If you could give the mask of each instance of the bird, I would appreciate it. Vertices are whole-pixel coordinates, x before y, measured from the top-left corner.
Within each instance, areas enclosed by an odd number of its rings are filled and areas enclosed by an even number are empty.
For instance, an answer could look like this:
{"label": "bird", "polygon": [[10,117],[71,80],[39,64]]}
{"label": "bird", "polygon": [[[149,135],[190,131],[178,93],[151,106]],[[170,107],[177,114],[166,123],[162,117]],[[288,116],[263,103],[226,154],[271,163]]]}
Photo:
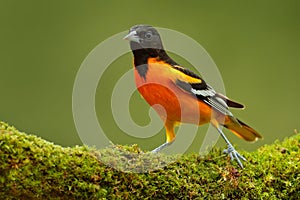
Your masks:
{"label": "bird", "polygon": [[192,71],[182,66],[173,60],[167,53],[163,46],[161,37],[157,29],[150,25],[139,24],[131,27],[128,34],[122,39],[129,40],[131,50],[133,54],[134,76],[136,87],[139,92],[149,105],[153,107],[163,121],[166,132],[166,141],[151,152],[156,153],[173,143],[176,137],[174,128],[182,123],[195,124],[199,126],[204,124],[211,123],[216,129],[225,141],[228,147],[223,151],[230,155],[231,161],[236,160],[240,168],[244,167],[242,161],[248,161],[239,153],[238,153],[222,131],[223,126],[239,137],[247,141],[255,141],[262,137],[258,132],[234,116],[228,108],[234,108],[243,109],[244,105],[228,98],[224,95],[215,91],[204,79]]}

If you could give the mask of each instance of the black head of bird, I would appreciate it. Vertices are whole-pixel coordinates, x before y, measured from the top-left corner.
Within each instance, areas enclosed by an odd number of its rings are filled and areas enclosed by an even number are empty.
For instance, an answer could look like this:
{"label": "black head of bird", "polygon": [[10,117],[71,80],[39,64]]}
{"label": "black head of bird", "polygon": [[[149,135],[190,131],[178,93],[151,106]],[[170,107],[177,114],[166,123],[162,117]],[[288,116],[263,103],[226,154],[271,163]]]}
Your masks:
{"label": "black head of bird", "polygon": [[151,26],[149,25],[138,25],[131,27],[131,28],[128,35],[127,35],[123,38],[130,41],[130,45],[132,50],[143,49],[149,49],[162,50],[163,48],[162,42],[159,34],[157,30]]}

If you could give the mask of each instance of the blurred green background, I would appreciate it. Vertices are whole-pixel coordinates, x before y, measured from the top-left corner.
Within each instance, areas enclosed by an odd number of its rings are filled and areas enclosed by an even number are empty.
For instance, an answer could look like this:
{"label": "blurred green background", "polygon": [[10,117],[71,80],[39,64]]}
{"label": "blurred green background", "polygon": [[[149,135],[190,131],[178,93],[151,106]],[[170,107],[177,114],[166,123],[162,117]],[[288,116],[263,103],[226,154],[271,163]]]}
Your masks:
{"label": "blurred green background", "polygon": [[[102,41],[115,34],[129,29],[133,25],[142,23],[177,30],[195,39],[206,49],[217,65],[222,75],[228,96],[243,103],[248,107],[243,111],[233,111],[237,116],[260,132],[265,139],[252,144],[243,141],[231,134],[227,134],[233,143],[246,150],[253,150],[259,146],[294,134],[294,130],[300,128],[300,93],[299,89],[300,55],[300,2],[275,0],[263,1],[163,1],[110,1],[54,0],[50,1],[30,0],[23,1],[1,0],[0,7],[0,83],[1,89],[0,106],[0,119],[9,123],[26,132],[36,134],[52,142],[65,146],[72,146],[81,143],[75,128],[72,115],[72,90],[76,74],[81,64],[90,51]],[[139,139],[126,136],[114,123],[109,107],[110,101],[109,96],[113,87],[112,83],[132,67],[132,55],[129,53],[116,60],[106,72],[99,84],[96,97],[97,103],[96,108],[100,123],[113,135],[109,136],[115,143],[128,144],[138,143],[143,149],[151,149],[164,142],[164,130],[153,138]],[[131,110],[135,108],[133,119],[142,125],[148,122],[148,106],[136,93],[131,100]],[[199,132],[189,151],[196,151],[203,138],[203,127]],[[225,144],[220,140],[219,145]]]}

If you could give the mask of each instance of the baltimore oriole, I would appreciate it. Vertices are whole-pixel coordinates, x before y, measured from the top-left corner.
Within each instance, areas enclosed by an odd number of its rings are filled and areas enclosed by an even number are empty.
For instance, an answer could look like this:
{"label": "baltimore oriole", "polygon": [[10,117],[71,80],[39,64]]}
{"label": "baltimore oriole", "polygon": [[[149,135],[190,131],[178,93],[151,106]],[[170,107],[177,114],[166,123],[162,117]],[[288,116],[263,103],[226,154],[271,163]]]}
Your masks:
{"label": "baltimore oriole", "polygon": [[229,107],[238,108],[245,108],[242,104],[236,102],[217,92],[199,76],[192,72],[182,67],[169,57],[163,47],[160,35],[156,29],[148,25],[136,25],[131,28],[128,35],[123,38],[129,40],[131,49],[134,56],[134,72],[136,85],[140,93],[149,104],[153,107],[164,122],[166,133],[166,142],[155,149],[151,152],[157,152],[171,144],[175,139],[174,127],[181,123],[191,123],[199,125],[210,123],[216,128],[226,142],[228,147],[224,152],[229,154],[232,160],[236,159],[242,169],[244,167],[240,159],[247,161],[244,157],[239,154],[228,140],[220,127],[221,125],[234,133],[239,137],[247,141],[254,141],[262,137],[258,132],[233,116],[233,114],[229,111]]}

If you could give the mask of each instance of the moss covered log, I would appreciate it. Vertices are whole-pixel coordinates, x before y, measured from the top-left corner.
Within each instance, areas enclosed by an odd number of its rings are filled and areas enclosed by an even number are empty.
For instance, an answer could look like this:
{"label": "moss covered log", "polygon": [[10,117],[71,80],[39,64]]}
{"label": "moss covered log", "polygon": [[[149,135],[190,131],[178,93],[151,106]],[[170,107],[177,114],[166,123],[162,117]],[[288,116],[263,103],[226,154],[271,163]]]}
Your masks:
{"label": "moss covered log", "polygon": [[[239,169],[236,164],[230,162],[220,149],[215,149],[202,159],[196,154],[190,154],[178,157],[158,154],[143,153],[136,145],[128,147],[116,145],[103,150],[98,150],[84,146],[78,146],[70,148],[64,148],[32,135],[21,132],[3,122],[0,122],[0,199],[204,199],[300,199],[300,135],[298,134],[281,142],[259,148],[256,152],[241,152],[248,160],[243,170]],[[146,173],[133,173],[134,169],[141,169],[146,166],[157,167],[156,170]],[[174,162],[164,166],[166,160]]]}

